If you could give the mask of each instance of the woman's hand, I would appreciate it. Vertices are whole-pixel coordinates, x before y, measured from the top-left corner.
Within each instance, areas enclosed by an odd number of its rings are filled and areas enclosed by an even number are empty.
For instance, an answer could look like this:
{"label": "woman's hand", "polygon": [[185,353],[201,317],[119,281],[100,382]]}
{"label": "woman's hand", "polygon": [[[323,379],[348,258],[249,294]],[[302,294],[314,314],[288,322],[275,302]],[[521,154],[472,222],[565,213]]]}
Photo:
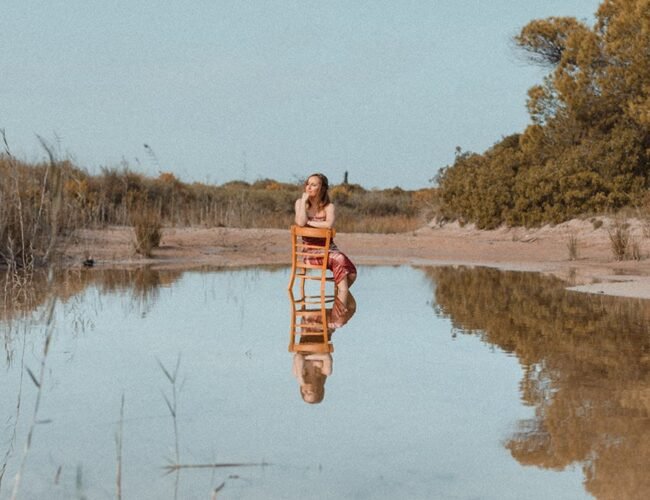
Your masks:
{"label": "woman's hand", "polygon": [[304,192],[301,198],[297,199],[295,203],[295,224],[299,226],[306,226],[308,221],[307,208],[306,209],[308,195]]}

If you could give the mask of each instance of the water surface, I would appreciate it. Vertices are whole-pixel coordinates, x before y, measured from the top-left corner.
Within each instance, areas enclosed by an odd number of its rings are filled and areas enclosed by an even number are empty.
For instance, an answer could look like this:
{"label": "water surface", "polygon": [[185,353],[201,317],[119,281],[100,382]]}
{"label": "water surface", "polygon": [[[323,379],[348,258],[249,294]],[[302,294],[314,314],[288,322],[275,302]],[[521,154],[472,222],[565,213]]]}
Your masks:
{"label": "water surface", "polygon": [[[291,305],[286,292],[287,269],[211,270],[180,273],[147,270],[70,272],[55,275],[49,288],[58,294],[54,303],[43,286],[17,305],[32,312],[28,319],[2,322],[4,346],[0,454],[6,463],[0,497],[9,498],[24,455],[18,498],[116,498],[118,466],[122,498],[209,498],[215,488],[221,498],[639,498],[650,494],[648,474],[650,463],[650,342],[648,301],[589,296],[565,291],[561,281],[532,274],[460,268],[363,267],[353,288],[357,312],[332,334],[332,373],[326,379],[324,400],[319,404],[305,404],[292,370],[293,354],[288,352]],[[41,400],[29,450],[23,454],[38,394]],[[165,465],[195,466],[234,463],[240,466],[185,468],[166,474]],[[44,341],[51,338],[47,355],[43,355]]]}

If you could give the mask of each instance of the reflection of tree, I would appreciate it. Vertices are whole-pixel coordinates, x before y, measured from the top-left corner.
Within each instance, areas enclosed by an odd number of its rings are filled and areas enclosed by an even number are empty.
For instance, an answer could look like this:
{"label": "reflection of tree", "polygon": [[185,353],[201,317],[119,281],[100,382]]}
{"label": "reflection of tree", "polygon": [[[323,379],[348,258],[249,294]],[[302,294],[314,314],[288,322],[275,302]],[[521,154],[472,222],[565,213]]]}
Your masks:
{"label": "reflection of tree", "polygon": [[141,268],[114,270],[106,270],[104,275],[101,280],[97,281],[95,286],[99,286],[101,293],[115,293],[126,292],[130,293],[134,303],[138,303],[142,311],[148,309],[157,299],[161,287],[168,286],[176,281],[183,272],[177,271],[160,271],[147,267]]}
{"label": "reflection of tree", "polygon": [[535,407],[535,418],[520,423],[519,429],[505,445],[520,463],[552,469],[561,469],[573,463],[582,464],[587,491],[599,498],[650,498],[650,310],[650,302],[580,294],[564,290],[563,281],[530,273],[503,272],[491,269],[466,269],[434,268],[426,271],[436,284],[436,300],[441,314],[450,318],[454,326],[465,333],[479,335],[483,340],[517,356],[524,368],[521,392],[524,403]]}
{"label": "reflection of tree", "polygon": [[[66,303],[92,286],[104,293],[128,293],[131,297],[131,303],[135,304],[143,311],[154,303],[157,298],[160,287],[167,286],[175,282],[182,275],[181,271],[156,270],[148,267],[121,269],[60,269],[35,273],[30,279],[17,288],[9,278],[0,287],[0,327],[3,323],[10,326],[11,319],[20,319],[42,308],[52,297],[56,297],[58,301]],[[12,337],[12,327],[3,328],[4,338],[4,346],[7,353],[7,359],[11,358],[10,346]]]}
{"label": "reflection of tree", "polygon": [[182,271],[166,271],[156,270],[148,267],[121,269],[98,269],[94,270],[78,269],[59,269],[48,272],[35,273],[29,281],[19,288],[14,287],[8,282],[3,285],[1,314],[0,319],[5,319],[16,313],[28,312],[41,306],[50,296],[55,295],[64,302],[77,295],[90,286],[94,286],[104,293],[110,293],[131,291],[134,298],[144,299],[155,298],[157,291],[160,287],[172,284],[180,277]]}

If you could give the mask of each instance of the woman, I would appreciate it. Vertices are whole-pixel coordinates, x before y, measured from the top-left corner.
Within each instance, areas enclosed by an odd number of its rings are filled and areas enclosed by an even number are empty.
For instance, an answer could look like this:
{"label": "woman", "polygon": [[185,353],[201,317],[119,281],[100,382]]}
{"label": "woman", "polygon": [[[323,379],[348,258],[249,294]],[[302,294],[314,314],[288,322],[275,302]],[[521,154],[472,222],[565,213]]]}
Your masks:
{"label": "woman", "polygon": [[[301,197],[295,203],[295,223],[299,226],[306,226],[318,228],[333,228],[335,220],[335,208],[329,197],[328,190],[329,186],[327,177],[319,172],[309,176],[305,184],[305,189]],[[333,272],[338,294],[345,303],[349,288],[357,278],[357,271],[355,266],[345,254],[340,251],[332,241],[330,245],[329,257],[327,267]]]}

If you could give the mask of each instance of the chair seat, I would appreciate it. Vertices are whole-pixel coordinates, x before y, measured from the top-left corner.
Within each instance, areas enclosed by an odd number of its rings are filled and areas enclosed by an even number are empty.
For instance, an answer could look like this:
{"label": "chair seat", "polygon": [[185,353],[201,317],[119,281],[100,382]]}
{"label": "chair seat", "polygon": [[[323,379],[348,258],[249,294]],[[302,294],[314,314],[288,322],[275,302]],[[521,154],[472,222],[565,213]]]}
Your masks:
{"label": "chair seat", "polygon": [[332,344],[301,344],[299,343],[294,345],[292,352],[319,352],[317,353],[326,352],[330,353],[334,352],[334,348]]}
{"label": "chair seat", "polygon": [[319,296],[309,296],[294,300],[294,304],[302,306],[309,305],[314,305],[319,304],[323,302],[326,303],[330,303],[335,301],[335,295],[327,295],[323,297]]}

